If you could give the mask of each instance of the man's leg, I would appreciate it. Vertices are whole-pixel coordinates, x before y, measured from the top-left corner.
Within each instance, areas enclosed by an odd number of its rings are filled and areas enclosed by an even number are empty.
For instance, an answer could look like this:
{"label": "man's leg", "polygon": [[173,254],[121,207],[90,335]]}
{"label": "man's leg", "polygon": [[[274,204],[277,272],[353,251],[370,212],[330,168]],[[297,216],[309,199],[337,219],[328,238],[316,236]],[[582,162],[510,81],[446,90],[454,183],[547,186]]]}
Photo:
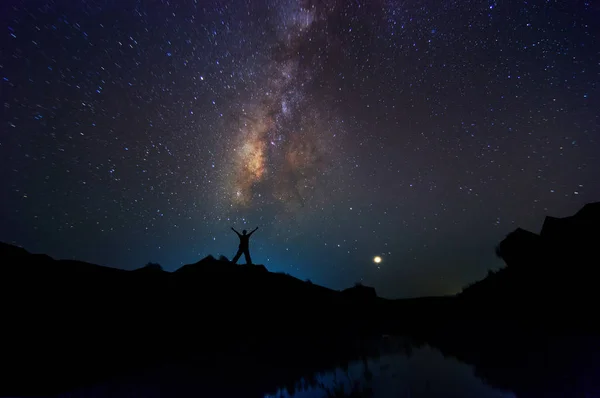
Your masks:
{"label": "man's leg", "polygon": [[243,252],[242,249],[238,249],[237,253],[233,259],[232,258],[232,263],[237,263],[238,259],[239,259]]}
{"label": "man's leg", "polygon": [[246,264],[251,265],[252,263],[252,262],[249,251],[247,248],[244,252],[246,263]]}

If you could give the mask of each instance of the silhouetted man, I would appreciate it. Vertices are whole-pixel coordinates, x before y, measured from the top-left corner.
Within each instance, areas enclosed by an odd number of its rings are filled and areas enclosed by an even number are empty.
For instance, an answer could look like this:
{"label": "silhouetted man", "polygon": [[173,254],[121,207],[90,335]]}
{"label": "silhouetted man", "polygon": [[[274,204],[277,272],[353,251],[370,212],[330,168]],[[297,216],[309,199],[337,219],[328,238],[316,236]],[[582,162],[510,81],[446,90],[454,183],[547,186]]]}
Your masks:
{"label": "silhouetted man", "polygon": [[238,251],[232,261],[235,265],[243,252],[246,262],[248,265],[252,264],[251,258],[249,252],[249,239],[252,234],[259,228],[257,227],[248,234],[246,230],[243,230],[241,234],[232,227],[231,229],[237,234],[240,240]]}

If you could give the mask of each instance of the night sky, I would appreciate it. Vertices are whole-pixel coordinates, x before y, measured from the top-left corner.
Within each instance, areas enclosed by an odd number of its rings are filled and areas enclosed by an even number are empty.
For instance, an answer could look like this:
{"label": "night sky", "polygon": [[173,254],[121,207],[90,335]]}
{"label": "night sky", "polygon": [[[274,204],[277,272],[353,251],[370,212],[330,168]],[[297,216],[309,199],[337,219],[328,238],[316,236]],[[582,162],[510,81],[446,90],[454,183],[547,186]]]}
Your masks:
{"label": "night sky", "polygon": [[375,287],[382,297],[452,294],[503,264],[494,256],[495,245],[518,225],[538,233],[545,215],[567,216],[586,203],[600,200],[600,6],[594,1],[447,1],[419,0],[261,1],[3,0],[0,6],[0,84],[3,107],[0,135],[0,240],[59,258],[72,258],[131,270],[152,261],[171,271],[210,254],[234,256],[239,241],[231,229],[258,228],[249,245],[255,263],[333,288],[346,288],[359,281]]}

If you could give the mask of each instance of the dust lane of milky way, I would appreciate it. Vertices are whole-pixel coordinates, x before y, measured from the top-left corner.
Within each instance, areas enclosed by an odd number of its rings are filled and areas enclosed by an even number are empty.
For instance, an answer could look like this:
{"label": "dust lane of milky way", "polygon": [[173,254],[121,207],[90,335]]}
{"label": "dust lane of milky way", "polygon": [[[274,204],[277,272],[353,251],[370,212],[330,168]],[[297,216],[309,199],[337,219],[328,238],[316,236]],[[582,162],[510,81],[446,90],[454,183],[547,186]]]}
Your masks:
{"label": "dust lane of milky way", "polygon": [[310,97],[303,92],[310,83],[313,70],[318,67],[318,60],[313,60],[307,65],[301,65],[303,44],[310,38],[312,25],[327,19],[326,11],[319,12],[317,7],[303,8],[298,4],[292,4],[287,8],[282,8],[277,16],[275,43],[268,51],[267,61],[264,68],[267,72],[260,87],[243,106],[238,119],[234,121],[232,128],[239,133],[227,155],[231,156],[232,164],[226,164],[230,172],[226,173],[225,200],[244,206],[252,205],[253,187],[262,182],[270,184],[273,198],[284,203],[304,205],[304,196],[311,196],[310,190],[315,188],[317,173],[325,174],[325,158],[331,156],[329,139],[333,134],[329,129],[318,125],[319,119],[318,112]]}

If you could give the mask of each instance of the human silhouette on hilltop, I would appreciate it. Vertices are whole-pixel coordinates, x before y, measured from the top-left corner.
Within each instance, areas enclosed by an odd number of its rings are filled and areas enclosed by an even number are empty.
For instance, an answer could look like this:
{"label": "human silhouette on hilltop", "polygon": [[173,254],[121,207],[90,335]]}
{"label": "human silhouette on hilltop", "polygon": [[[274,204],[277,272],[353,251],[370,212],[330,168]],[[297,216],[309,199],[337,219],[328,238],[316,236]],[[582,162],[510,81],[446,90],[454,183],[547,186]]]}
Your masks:
{"label": "human silhouette on hilltop", "polygon": [[241,234],[236,230],[232,227],[231,229],[237,234],[240,240],[239,247],[237,253],[232,261],[235,265],[243,252],[244,256],[245,256],[246,264],[251,265],[252,263],[249,251],[249,239],[252,234],[259,228],[257,227],[249,233],[244,229]]}

